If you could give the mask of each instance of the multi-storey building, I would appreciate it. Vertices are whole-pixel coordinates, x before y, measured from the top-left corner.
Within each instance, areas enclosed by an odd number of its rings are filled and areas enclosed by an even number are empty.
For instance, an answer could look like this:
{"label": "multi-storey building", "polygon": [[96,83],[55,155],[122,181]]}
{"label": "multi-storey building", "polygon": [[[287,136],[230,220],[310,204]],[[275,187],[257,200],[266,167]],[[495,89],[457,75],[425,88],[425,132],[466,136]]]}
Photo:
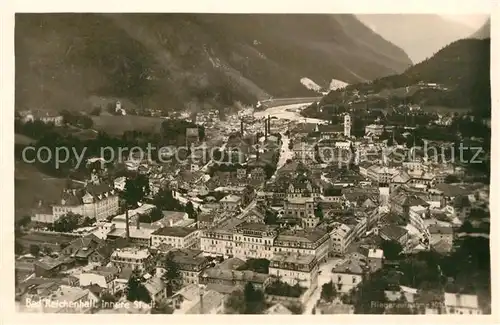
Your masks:
{"label": "multi-storey building", "polygon": [[238,225],[233,232],[233,256],[244,259],[251,258],[263,258],[270,259],[273,254],[273,244],[275,239],[278,234],[277,229],[279,227],[272,225],[267,225],[259,223],[246,223]]}
{"label": "multi-storey building", "polygon": [[332,283],[336,286],[336,290],[343,293],[346,293],[350,291],[361,283],[363,279],[364,270],[363,266],[360,261],[354,258],[350,258],[341,264],[336,267],[332,270]]}
{"label": "multi-storey building", "polygon": [[351,242],[347,242],[347,238],[349,233],[351,229],[348,225],[337,222],[332,224],[333,228],[330,232],[331,246],[331,251],[333,255],[341,255],[345,254],[346,249]]}
{"label": "multi-storey building", "polygon": [[307,229],[305,230],[289,230],[281,232],[274,241],[274,252],[284,252],[305,254],[314,255],[319,262],[325,260],[328,254],[330,243],[329,233],[320,229]]}
{"label": "multi-storey building", "polygon": [[113,252],[111,256],[111,262],[114,266],[119,268],[136,269],[143,271],[147,271],[151,267],[152,257],[148,249],[127,248],[125,249],[118,249]]}
{"label": "multi-storey building", "polygon": [[199,284],[199,277],[202,272],[209,265],[209,260],[203,256],[202,251],[198,250],[184,249],[177,250],[173,250],[169,252],[172,256],[172,260],[177,264],[182,277],[183,285],[195,284]]}
{"label": "multi-storey building", "polygon": [[318,197],[322,194],[322,188],[316,184],[315,184],[310,180],[306,178],[302,175],[292,180],[291,181],[286,191],[286,195],[288,198],[311,197],[313,198]]}
{"label": "multi-storey building", "polygon": [[381,136],[384,131],[384,126],[382,125],[370,124],[372,125],[367,125],[365,128],[365,134],[371,136]]}
{"label": "multi-storey building", "polygon": [[316,287],[318,283],[317,279],[318,275],[318,264],[315,255],[292,253],[275,253],[270,261],[269,270],[269,274],[273,275],[292,286],[298,284],[302,287],[311,288]]}
{"label": "multi-storey building", "polygon": [[220,202],[221,208],[228,210],[232,210],[238,208],[242,203],[241,197],[239,196],[230,194],[221,199]]}
{"label": "multi-storey building", "polygon": [[160,246],[162,244],[170,245],[176,248],[182,248],[199,247],[199,232],[197,229],[190,227],[164,227],[154,231],[151,235],[151,246],[156,247]]}
{"label": "multi-storey building", "polygon": [[65,214],[72,213],[100,221],[117,214],[119,210],[119,198],[116,192],[110,185],[102,183],[92,183],[81,189],[68,189],[64,191],[60,203],[53,206],[53,214],[56,219]]}
{"label": "multi-storey building", "polygon": [[320,220],[319,217],[315,217],[315,200],[311,197],[296,197],[294,198],[289,198],[284,201],[284,209],[286,217],[291,217],[300,218],[302,222],[302,227],[307,228],[312,228],[316,227]]}
{"label": "multi-storey building", "polygon": [[454,293],[444,293],[444,306],[446,314],[467,315],[472,315],[483,314],[479,306],[478,299],[477,295],[462,294]]}
{"label": "multi-storey building", "polygon": [[397,169],[393,168],[385,167],[375,165],[370,167],[367,170],[367,178],[375,182],[384,183],[390,183],[392,178],[395,176],[399,173]]}
{"label": "multi-storey building", "polygon": [[234,246],[233,241],[233,232],[229,230],[223,229],[206,229],[201,233],[200,244],[201,249],[205,254],[215,256],[222,256],[227,257],[233,255],[233,250]]}

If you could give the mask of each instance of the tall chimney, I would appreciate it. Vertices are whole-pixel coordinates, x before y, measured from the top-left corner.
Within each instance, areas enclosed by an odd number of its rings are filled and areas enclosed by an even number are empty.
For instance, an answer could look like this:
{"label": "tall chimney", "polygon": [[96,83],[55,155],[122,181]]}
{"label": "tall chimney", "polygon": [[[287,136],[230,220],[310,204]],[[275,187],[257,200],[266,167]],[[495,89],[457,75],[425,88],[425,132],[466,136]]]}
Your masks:
{"label": "tall chimney", "polygon": [[267,140],[268,131],[267,126],[267,122],[264,118],[265,134],[264,132],[265,138],[266,142]]}
{"label": "tall chimney", "polygon": [[269,136],[271,133],[271,119],[270,115],[268,115],[267,125],[268,131]]}
{"label": "tall chimney", "polygon": [[136,223],[136,229],[140,229],[140,219],[139,215],[135,215],[137,216]]}
{"label": "tall chimney", "polygon": [[242,137],[244,134],[244,127],[243,120],[241,120],[240,125],[240,131]]}
{"label": "tall chimney", "polygon": [[200,314],[203,314],[204,312],[203,295],[203,291],[201,287],[199,292],[200,298]]}
{"label": "tall chimney", "polygon": [[128,204],[125,204],[126,212],[125,210],[126,226],[126,239],[128,242],[130,238],[129,221]]}

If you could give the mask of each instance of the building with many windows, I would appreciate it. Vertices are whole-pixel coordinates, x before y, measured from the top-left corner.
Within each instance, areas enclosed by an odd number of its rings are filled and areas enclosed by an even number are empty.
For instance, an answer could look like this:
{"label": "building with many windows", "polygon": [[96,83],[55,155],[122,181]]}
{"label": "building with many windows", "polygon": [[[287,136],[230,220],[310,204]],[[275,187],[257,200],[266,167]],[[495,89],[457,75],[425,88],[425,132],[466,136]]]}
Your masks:
{"label": "building with many windows", "polygon": [[348,225],[342,223],[336,222],[332,224],[332,230],[330,231],[331,247],[331,251],[333,255],[341,256],[345,254],[346,249],[349,245],[351,243],[347,241],[348,235],[351,229]]}
{"label": "building with many windows", "polygon": [[244,222],[236,227],[233,233],[233,256],[244,259],[251,258],[263,258],[270,259],[273,254],[273,244],[275,239],[278,234],[277,230],[277,226],[258,223],[248,223]]}
{"label": "building with many windows", "polygon": [[125,268],[128,269],[137,269],[143,271],[147,271],[151,267],[152,257],[148,249],[127,248],[125,249],[118,249],[113,252],[111,256],[111,261],[112,265],[121,269]]}
{"label": "building with many windows", "polygon": [[199,232],[197,229],[189,227],[164,227],[154,231],[151,235],[151,246],[157,247],[163,244],[169,245],[175,248],[182,248],[199,247]]}
{"label": "building with many windows", "polygon": [[223,256],[225,257],[233,255],[233,233],[231,230],[223,229],[206,229],[201,232],[200,237],[200,247],[203,252],[207,255],[216,256]]}
{"label": "building with many windows", "polygon": [[354,258],[350,258],[341,264],[336,267],[332,270],[332,282],[336,287],[335,289],[339,292],[346,293],[350,291],[361,283],[363,278],[363,275],[365,271],[360,261]]}
{"label": "building with many windows", "polygon": [[314,255],[293,253],[275,253],[270,261],[269,270],[269,274],[278,278],[283,282],[285,282],[292,286],[298,284],[302,287],[309,288],[313,288],[317,286],[318,268],[318,263]]}
{"label": "building with many windows", "polygon": [[118,195],[110,185],[102,183],[92,183],[81,189],[66,189],[63,193],[60,203],[53,205],[52,210],[55,220],[57,220],[60,216],[71,213],[94,219],[94,218],[98,221],[107,219],[108,217],[116,215],[119,210],[119,200]]}
{"label": "building with many windows", "polygon": [[314,199],[311,197],[295,197],[293,198],[289,198],[284,201],[284,206],[285,216],[287,217],[300,219],[302,222],[302,227],[307,228],[312,228],[316,227],[320,220],[319,217],[315,217],[315,207],[316,205]]}
{"label": "building with many windows", "polygon": [[327,232],[320,229],[307,229],[303,230],[287,230],[280,233],[274,241],[274,253],[285,252],[314,255],[319,262],[320,262],[326,259],[330,245],[330,240],[329,235]]}

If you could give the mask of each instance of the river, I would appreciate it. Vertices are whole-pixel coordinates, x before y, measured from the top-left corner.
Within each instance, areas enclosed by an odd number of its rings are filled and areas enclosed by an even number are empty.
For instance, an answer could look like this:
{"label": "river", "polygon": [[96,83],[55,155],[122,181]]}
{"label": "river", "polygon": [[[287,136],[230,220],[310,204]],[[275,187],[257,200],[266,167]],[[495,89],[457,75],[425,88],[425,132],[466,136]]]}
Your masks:
{"label": "river", "polygon": [[300,115],[300,111],[304,109],[313,103],[302,103],[300,104],[295,104],[280,106],[272,107],[265,110],[261,111],[254,112],[254,118],[260,119],[268,116],[275,117],[279,119],[287,119],[291,121],[301,122],[308,123],[314,123],[323,124],[328,122],[325,120],[313,118],[307,118]]}

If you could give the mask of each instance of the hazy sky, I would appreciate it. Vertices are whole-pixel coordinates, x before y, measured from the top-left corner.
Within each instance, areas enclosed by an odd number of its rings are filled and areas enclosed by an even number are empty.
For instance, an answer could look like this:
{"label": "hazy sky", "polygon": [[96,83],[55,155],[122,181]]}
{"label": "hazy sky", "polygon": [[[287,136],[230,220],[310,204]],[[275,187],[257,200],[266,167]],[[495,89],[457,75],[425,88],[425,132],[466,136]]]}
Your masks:
{"label": "hazy sky", "polygon": [[477,28],[481,27],[484,22],[488,19],[488,15],[484,14],[470,14],[466,15],[440,15],[444,18],[451,20],[457,21],[475,28]]}

